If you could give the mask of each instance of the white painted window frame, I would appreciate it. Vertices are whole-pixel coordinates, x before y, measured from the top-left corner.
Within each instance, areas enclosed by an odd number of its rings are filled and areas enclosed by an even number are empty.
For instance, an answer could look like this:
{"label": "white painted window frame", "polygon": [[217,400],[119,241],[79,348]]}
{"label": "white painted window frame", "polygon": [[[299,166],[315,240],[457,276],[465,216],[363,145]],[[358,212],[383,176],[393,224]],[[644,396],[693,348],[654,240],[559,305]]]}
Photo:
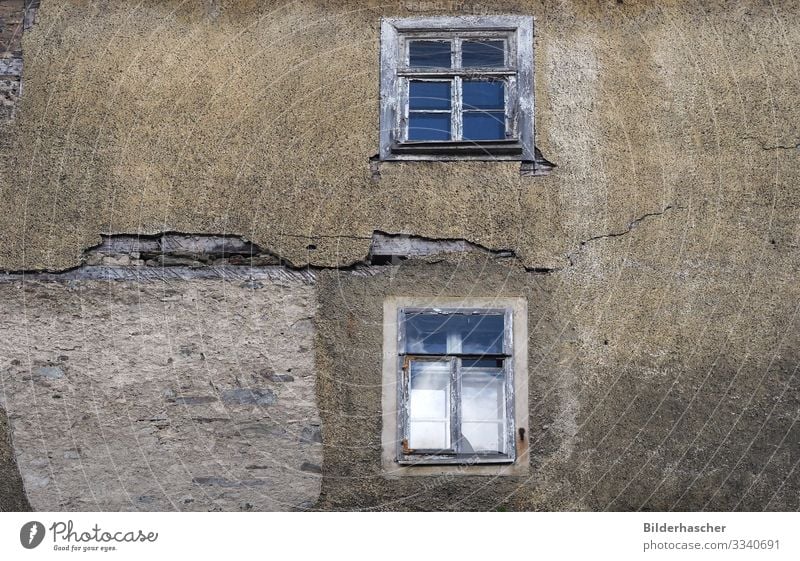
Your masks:
{"label": "white painted window frame", "polygon": [[[455,16],[449,17],[386,18],[381,20],[381,64],[380,159],[385,161],[398,160],[505,160],[531,162],[535,161],[534,138],[534,83],[533,42],[534,24],[532,16]],[[464,77],[502,79],[506,84],[506,140],[494,141],[463,141],[460,134],[461,118],[460,82]],[[408,81],[412,79],[451,80],[454,85],[451,89],[452,101],[451,125],[454,139],[447,141],[407,141],[408,113]],[[460,67],[461,40],[470,37],[505,40],[506,44],[506,63],[503,69],[464,69]],[[411,69],[408,63],[408,41],[414,39],[446,39],[454,42],[452,69]]]}

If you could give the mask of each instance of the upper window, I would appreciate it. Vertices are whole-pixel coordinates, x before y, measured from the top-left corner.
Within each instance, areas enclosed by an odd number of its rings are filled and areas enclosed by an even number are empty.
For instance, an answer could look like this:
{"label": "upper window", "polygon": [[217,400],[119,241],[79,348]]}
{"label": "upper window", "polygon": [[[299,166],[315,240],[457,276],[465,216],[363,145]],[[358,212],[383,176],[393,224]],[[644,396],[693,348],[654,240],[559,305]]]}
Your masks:
{"label": "upper window", "polygon": [[383,19],[381,36],[381,160],[455,159],[492,159],[533,161],[533,18],[518,16]]}

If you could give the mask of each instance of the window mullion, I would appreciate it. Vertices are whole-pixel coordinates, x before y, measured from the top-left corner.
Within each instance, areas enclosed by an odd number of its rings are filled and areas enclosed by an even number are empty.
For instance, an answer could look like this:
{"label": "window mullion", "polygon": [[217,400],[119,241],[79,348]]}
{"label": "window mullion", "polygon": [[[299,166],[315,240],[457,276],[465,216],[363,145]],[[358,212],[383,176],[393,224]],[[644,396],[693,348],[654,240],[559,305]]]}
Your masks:
{"label": "window mullion", "polygon": [[503,80],[504,86],[504,134],[505,138],[509,138],[511,132],[512,110],[510,106],[511,92],[510,93],[511,81],[507,79]]}
{"label": "window mullion", "polygon": [[451,439],[455,453],[460,455],[462,446],[461,423],[461,358],[453,358],[451,365]]}
{"label": "window mullion", "polygon": [[[453,76],[452,98],[453,96],[451,121],[452,137],[454,141],[458,141],[462,140],[462,93],[461,88],[462,80],[460,75]],[[453,40],[453,48],[454,50],[452,63],[455,70],[460,70],[462,66],[462,39],[456,36]]]}
{"label": "window mullion", "polygon": [[[503,361],[503,371],[505,382],[505,397],[506,434],[505,453],[513,459],[516,459],[516,430],[514,412],[514,372],[513,357]],[[508,309],[504,315],[504,341],[503,348],[504,352],[513,356],[513,313]]]}
{"label": "window mullion", "polygon": [[517,88],[515,76],[510,76],[506,78],[506,85],[505,92],[506,98],[505,102],[506,110],[506,138],[518,138],[518,107]]}
{"label": "window mullion", "polygon": [[402,106],[400,114],[398,115],[397,132],[397,137],[407,142],[408,138],[409,106],[410,106],[409,91],[409,85],[410,81],[407,77],[400,80],[400,88],[399,97],[402,101]]}
{"label": "window mullion", "polygon": [[463,122],[462,91],[462,78],[456,75],[453,79],[452,96],[453,99],[452,104],[452,134],[454,142],[462,140],[463,134]]}

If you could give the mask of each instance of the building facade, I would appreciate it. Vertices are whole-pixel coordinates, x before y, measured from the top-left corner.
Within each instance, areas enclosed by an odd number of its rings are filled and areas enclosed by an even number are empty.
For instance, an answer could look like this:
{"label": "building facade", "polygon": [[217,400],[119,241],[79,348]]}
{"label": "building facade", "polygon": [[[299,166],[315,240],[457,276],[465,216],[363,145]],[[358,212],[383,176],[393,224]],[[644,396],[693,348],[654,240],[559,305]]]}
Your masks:
{"label": "building facade", "polygon": [[508,1],[160,1],[0,1],[3,96],[0,191],[0,506],[7,510],[792,510],[800,508],[798,219],[800,164],[796,47],[800,16],[788,2]]}

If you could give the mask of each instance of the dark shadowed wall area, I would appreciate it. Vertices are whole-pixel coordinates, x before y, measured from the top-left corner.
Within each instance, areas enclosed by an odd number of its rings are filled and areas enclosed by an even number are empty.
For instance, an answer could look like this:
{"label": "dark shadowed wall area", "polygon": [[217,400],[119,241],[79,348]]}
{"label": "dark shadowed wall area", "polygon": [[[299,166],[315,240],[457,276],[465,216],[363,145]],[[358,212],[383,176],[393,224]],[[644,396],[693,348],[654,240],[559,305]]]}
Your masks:
{"label": "dark shadowed wall area", "polygon": [[[3,340],[0,365],[9,430],[0,425],[0,469],[18,469],[25,486],[0,487],[3,509],[31,498],[33,509],[162,509],[797,510],[800,506],[800,363],[798,255],[800,192],[800,14],[792,2],[578,1],[208,1],[202,2],[44,0],[21,40],[23,92],[1,125],[0,246]],[[380,469],[382,305],[387,296],[524,296],[528,301],[530,472],[526,477],[385,478]],[[487,14],[535,15],[536,146],[556,166],[547,176],[525,177],[515,162],[371,163],[378,150],[379,27],[382,16]],[[101,233],[157,236],[163,232],[244,237],[266,258],[244,274],[224,251],[219,263],[193,251],[122,249],[103,254]],[[470,242],[470,251],[378,263],[368,259],[375,232]],[[98,488],[80,479],[76,461],[97,469],[110,459],[124,465],[126,449],[141,452],[128,472]],[[55,399],[66,417],[87,422],[42,438],[35,416]],[[115,413],[118,448],[102,449],[102,402]],[[112,329],[98,333],[96,321],[105,313]]]}

